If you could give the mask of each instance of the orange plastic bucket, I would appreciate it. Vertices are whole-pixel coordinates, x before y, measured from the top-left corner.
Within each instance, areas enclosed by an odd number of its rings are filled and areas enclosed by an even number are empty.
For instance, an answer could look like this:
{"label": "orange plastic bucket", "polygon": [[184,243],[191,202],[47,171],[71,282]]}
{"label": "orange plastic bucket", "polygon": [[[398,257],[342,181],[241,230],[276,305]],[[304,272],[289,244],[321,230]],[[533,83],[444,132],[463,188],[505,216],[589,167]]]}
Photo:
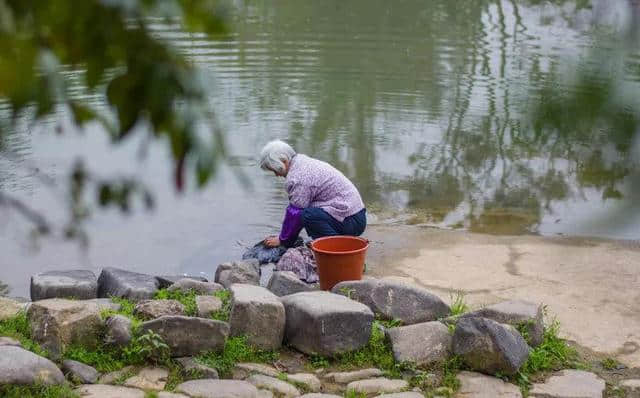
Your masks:
{"label": "orange plastic bucket", "polygon": [[311,246],[316,262],[318,271],[321,290],[330,290],[336,284],[342,281],[362,279],[366,253],[369,243],[366,239],[352,236],[331,236],[316,239],[312,242]]}

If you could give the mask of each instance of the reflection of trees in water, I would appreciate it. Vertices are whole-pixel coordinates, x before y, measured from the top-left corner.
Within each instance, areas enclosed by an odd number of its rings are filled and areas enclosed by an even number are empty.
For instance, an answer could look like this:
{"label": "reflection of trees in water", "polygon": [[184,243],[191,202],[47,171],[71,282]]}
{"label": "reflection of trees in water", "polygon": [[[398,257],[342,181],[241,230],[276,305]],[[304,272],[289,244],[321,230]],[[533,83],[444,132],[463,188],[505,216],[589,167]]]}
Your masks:
{"label": "reflection of trees in water", "polygon": [[[286,98],[293,93],[282,88],[294,85],[310,115],[311,123],[292,120],[289,140],[301,149],[331,161],[355,179],[369,202],[383,201],[388,192],[405,191],[410,208],[426,210],[424,221],[439,222],[464,203],[467,226],[477,231],[523,232],[537,225],[554,202],[583,196],[583,189],[597,189],[604,199],[618,199],[628,195],[624,184],[639,180],[630,153],[640,117],[633,101],[637,101],[637,91],[628,98],[620,90],[625,80],[635,80],[636,89],[640,70],[637,54],[626,48],[584,55],[576,69],[581,73],[568,81],[562,56],[521,48],[540,44],[530,24],[553,24],[549,13],[535,22],[531,16],[540,2],[493,1],[453,2],[443,0],[427,2],[290,2],[275,8],[249,2],[238,18],[239,42],[250,41],[266,29],[270,34],[266,49],[268,75],[265,98]],[[440,143],[417,143],[408,161],[413,172],[403,176],[381,170],[380,163],[389,152],[400,151],[396,131],[387,131],[386,120],[401,119],[405,110],[422,110],[423,123],[441,125]],[[567,9],[562,1],[555,5],[558,16],[575,25],[565,10],[590,10],[590,1],[579,1]],[[293,82],[286,72],[287,56],[300,57],[306,54],[303,67],[295,71],[300,77]],[[616,39],[605,35],[601,46],[593,46],[599,51],[606,51]],[[297,51],[299,45],[310,51]]]}

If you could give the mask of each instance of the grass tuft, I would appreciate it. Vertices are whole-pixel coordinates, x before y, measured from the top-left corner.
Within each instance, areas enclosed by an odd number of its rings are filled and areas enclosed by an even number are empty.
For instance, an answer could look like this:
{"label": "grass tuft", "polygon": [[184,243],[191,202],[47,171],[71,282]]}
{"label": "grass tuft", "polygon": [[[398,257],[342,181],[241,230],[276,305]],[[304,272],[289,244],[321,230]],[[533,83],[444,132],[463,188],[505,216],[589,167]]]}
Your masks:
{"label": "grass tuft", "polygon": [[24,349],[31,351],[40,356],[48,357],[48,352],[44,349],[32,339],[31,330],[27,316],[25,311],[20,311],[16,316],[0,321],[0,336],[5,336],[13,338],[20,341]]}
{"label": "grass tuft", "polygon": [[218,371],[221,377],[229,376],[235,364],[242,362],[249,362],[266,363],[276,361],[279,355],[278,352],[261,350],[249,345],[245,336],[239,336],[226,339],[224,350],[221,353],[211,352],[200,355],[196,357],[197,361]]}
{"label": "grass tuft", "polygon": [[468,312],[469,308],[464,299],[465,294],[461,291],[457,291],[454,295],[451,295],[451,301],[452,303],[450,307],[451,311],[451,316],[458,316]]}
{"label": "grass tuft", "polygon": [[79,394],[75,393],[69,385],[58,385],[52,386],[36,385],[32,386],[12,385],[0,385],[0,396],[4,398],[80,398]]}
{"label": "grass tuft", "polygon": [[187,293],[179,290],[171,291],[164,289],[160,289],[154,294],[154,299],[172,300],[176,300],[184,306],[186,315],[191,316],[197,316],[197,307],[195,298],[198,295],[196,291],[189,289]]}
{"label": "grass tuft", "polygon": [[214,292],[214,296],[219,298],[222,302],[222,308],[218,311],[214,312],[211,316],[212,319],[217,320],[228,322],[230,316],[231,308],[231,292],[228,290],[219,290]]}
{"label": "grass tuft", "polygon": [[606,358],[601,362],[604,369],[608,370],[612,370],[616,369],[620,365],[618,361],[612,358]]}

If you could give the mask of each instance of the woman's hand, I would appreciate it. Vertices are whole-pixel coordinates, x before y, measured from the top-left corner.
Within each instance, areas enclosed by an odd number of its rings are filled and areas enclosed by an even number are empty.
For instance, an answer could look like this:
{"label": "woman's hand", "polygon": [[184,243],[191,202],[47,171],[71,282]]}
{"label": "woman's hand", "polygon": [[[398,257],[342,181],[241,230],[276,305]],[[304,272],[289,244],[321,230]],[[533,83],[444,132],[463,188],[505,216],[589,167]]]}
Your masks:
{"label": "woman's hand", "polygon": [[268,236],[263,242],[265,246],[270,247],[275,247],[280,246],[281,243],[278,237],[276,236]]}

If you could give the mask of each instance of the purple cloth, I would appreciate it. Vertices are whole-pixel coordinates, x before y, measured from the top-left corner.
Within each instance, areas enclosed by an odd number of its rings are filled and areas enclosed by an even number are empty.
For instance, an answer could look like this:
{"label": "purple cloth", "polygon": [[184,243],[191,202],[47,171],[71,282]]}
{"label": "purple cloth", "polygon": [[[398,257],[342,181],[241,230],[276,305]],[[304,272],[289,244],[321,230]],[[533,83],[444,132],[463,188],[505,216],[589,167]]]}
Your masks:
{"label": "purple cloth", "polygon": [[282,244],[285,244],[285,246],[291,246],[284,243],[287,242],[294,241],[298,236],[303,227],[302,223],[301,214],[303,209],[290,204],[286,210],[285,216],[279,238]]}
{"label": "purple cloth", "polygon": [[290,204],[300,209],[311,207],[321,208],[338,221],[343,222],[345,218],[353,215],[364,209],[364,204],[358,191],[352,182],[339,171],[327,163],[298,153],[292,158],[286,178],[286,187],[289,197]]}

